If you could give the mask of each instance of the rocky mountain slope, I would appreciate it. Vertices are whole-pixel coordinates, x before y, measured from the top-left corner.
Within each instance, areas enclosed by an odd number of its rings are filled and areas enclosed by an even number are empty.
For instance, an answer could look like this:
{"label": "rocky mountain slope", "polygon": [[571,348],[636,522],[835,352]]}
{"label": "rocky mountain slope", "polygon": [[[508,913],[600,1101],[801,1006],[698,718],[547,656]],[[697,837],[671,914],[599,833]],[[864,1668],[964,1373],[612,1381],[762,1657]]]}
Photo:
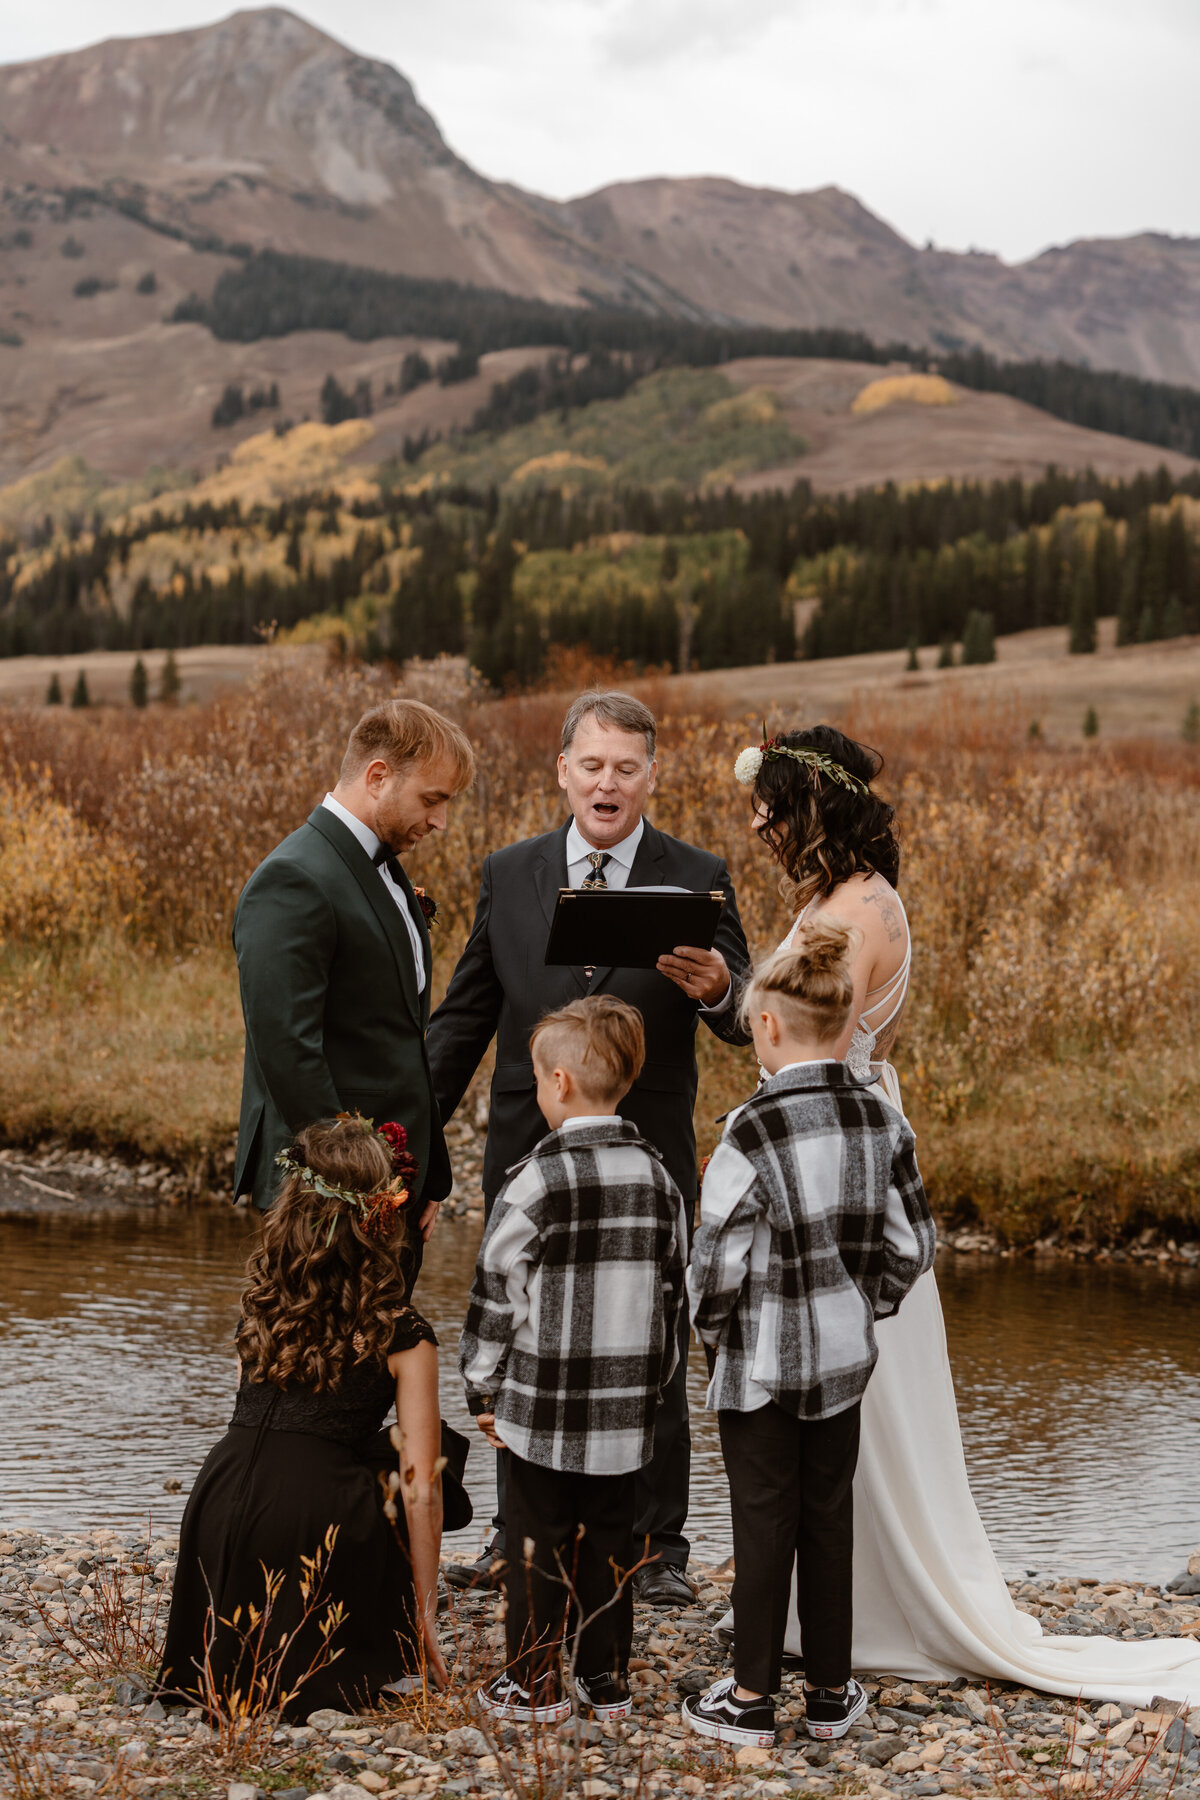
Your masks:
{"label": "rocky mountain slope", "polygon": [[[284,412],[310,412],[325,372],[380,374],[406,347],[397,339],[365,349],[323,332],[235,349],[163,320],[189,291],[204,294],[247,246],[266,246],[414,275],[441,276],[559,302],[612,304],[701,319],[857,327],[877,340],[946,346],[977,343],[1001,356],[1057,355],[1200,387],[1200,241],[1153,237],[1067,246],[1010,269],[993,257],[919,250],[838,189],[791,195],[710,178],[623,183],[563,205],[488,179],[457,156],[400,72],[352,51],[282,8],[267,7],[188,32],[103,43],[81,51],[0,68],[0,476],[42,466],[85,441],[91,459],[135,473],[150,458],[210,460],[220,447],[205,423],[226,379],[282,379]],[[106,449],[115,415],[125,415],[132,429]]]}

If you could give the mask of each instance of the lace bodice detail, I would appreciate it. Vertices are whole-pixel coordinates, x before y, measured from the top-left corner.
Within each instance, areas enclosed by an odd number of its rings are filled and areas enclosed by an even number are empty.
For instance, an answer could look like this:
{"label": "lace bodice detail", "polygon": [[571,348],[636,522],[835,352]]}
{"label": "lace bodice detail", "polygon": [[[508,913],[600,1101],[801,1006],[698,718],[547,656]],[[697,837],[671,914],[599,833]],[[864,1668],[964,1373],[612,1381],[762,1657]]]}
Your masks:
{"label": "lace bodice detail", "polygon": [[[395,1401],[395,1382],[383,1361],[350,1364],[337,1393],[319,1392],[297,1385],[285,1387],[243,1379],[238,1390],[231,1425],[303,1433],[347,1444],[367,1443],[382,1427]],[[402,1352],[425,1340],[436,1347],[437,1339],[428,1322],[415,1309],[406,1308],[397,1318],[389,1355]]]}

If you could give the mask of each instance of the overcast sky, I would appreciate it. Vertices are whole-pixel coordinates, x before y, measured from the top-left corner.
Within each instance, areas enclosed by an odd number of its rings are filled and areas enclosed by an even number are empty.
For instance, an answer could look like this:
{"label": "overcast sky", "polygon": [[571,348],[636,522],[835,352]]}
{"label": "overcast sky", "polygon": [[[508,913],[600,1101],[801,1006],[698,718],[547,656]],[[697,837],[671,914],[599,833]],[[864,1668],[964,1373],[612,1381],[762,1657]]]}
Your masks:
{"label": "overcast sky", "polygon": [[[392,62],[408,76],[454,148],[483,172],[562,199],[619,180],[658,174],[722,174],[750,184],[802,190],[833,183],[850,191],[913,241],[995,250],[1011,261],[1080,236],[1118,236],[1149,229],[1200,236],[1200,0],[307,0],[292,10],[367,54]],[[0,61],[24,60],[115,36],[139,35],[209,22],[234,9],[204,0],[69,0],[35,8],[25,0],[0,0]]]}

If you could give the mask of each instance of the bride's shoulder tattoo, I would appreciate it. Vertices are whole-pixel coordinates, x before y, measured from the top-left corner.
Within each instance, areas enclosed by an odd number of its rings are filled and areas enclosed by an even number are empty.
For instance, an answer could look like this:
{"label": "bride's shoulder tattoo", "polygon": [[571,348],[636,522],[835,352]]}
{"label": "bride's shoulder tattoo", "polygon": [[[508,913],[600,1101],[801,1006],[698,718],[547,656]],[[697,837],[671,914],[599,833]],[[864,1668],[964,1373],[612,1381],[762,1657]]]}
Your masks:
{"label": "bride's shoulder tattoo", "polygon": [[904,931],[897,904],[891,892],[868,892],[863,895],[861,903],[865,906],[878,906],[880,918],[888,935],[889,942],[897,942],[903,938]]}

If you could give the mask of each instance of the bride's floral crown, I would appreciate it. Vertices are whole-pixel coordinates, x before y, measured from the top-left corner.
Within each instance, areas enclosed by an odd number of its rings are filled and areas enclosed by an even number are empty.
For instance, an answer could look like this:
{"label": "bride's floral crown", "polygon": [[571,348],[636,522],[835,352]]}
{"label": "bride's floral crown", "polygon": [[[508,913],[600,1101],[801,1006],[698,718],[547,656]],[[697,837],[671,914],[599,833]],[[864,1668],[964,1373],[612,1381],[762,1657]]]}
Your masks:
{"label": "bride's floral crown", "polygon": [[[338,1219],[344,1211],[357,1212],[364,1235],[380,1240],[391,1236],[410,1197],[405,1182],[416,1176],[418,1164],[407,1148],[407,1133],[401,1124],[385,1121],[376,1134],[387,1146],[393,1169],[393,1179],[370,1193],[337,1185],[299,1161],[289,1148],[279,1152],[275,1160],[277,1165],[289,1175],[295,1176],[313,1193],[333,1203],[325,1243],[327,1248],[332,1241]],[[335,1126],[351,1122],[372,1126],[374,1122],[356,1113],[337,1114]]]}
{"label": "bride's floral crown", "polygon": [[734,764],[734,776],[743,786],[751,786],[756,782],[764,762],[787,757],[809,768],[819,777],[824,776],[852,792],[867,793],[867,783],[851,773],[825,753],[811,747],[793,747],[783,743],[778,735],[767,737],[764,721],[762,743],[757,746],[748,746],[741,751]]}

